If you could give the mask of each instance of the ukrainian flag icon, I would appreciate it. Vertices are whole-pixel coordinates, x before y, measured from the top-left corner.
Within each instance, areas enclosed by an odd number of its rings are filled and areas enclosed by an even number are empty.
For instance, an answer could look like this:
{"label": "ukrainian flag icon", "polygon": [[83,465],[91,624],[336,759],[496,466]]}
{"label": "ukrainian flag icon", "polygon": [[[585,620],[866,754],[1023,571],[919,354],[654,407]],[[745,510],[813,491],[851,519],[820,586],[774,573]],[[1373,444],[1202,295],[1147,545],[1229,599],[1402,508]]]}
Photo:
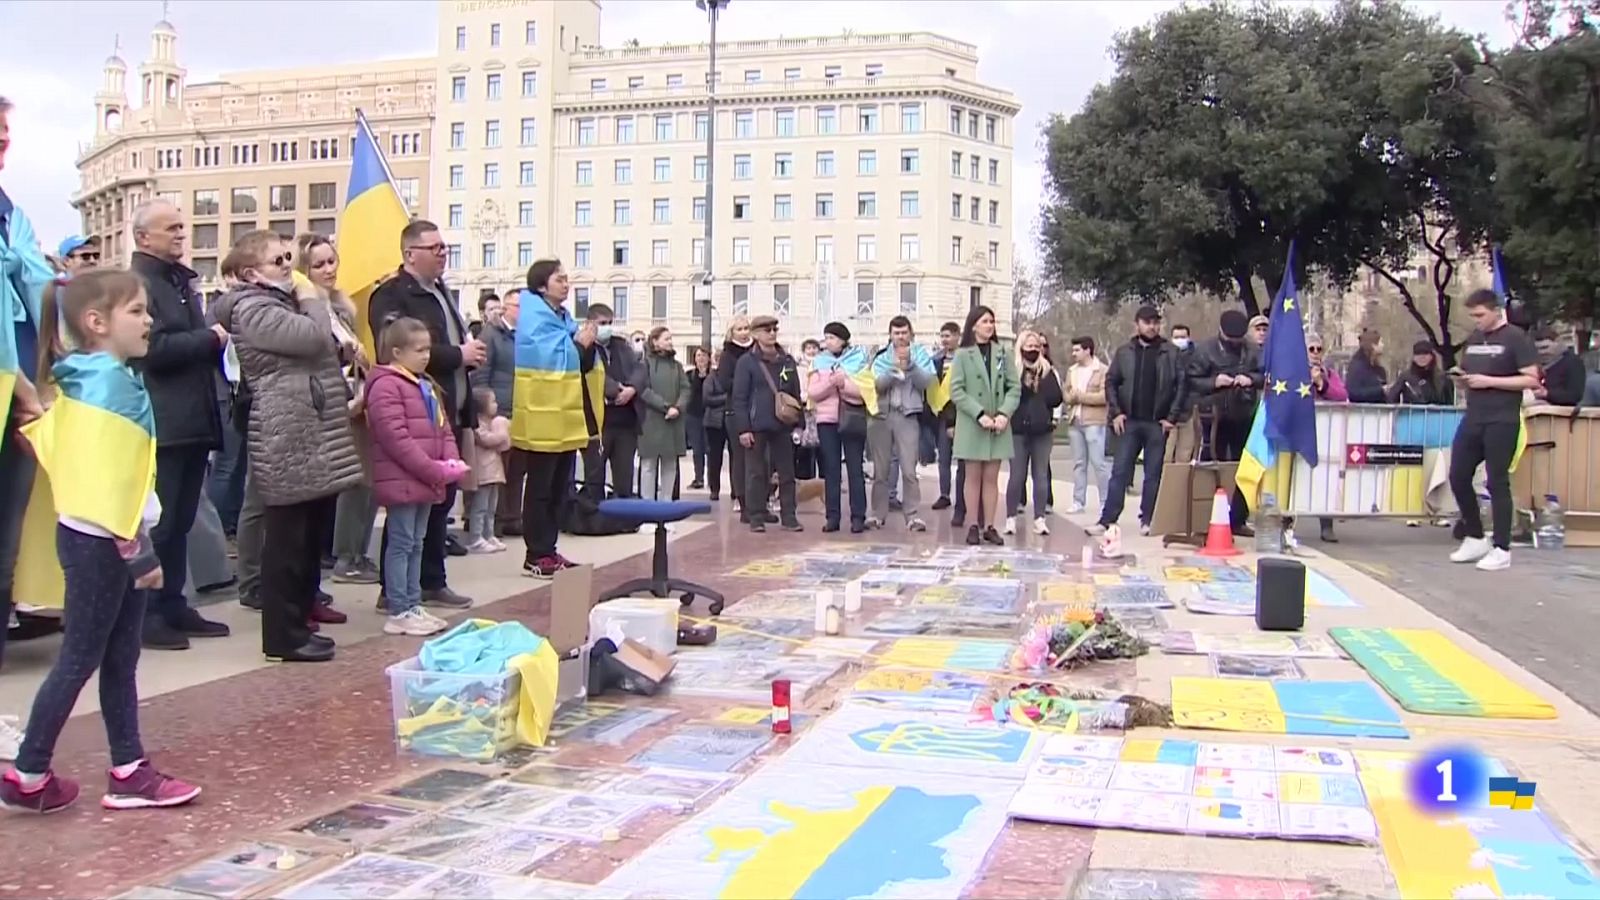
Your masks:
{"label": "ukrainian flag icon", "polygon": [[1489,803],[1491,807],[1498,807],[1516,810],[1533,810],[1536,782],[1523,782],[1513,777],[1496,777],[1489,780]]}

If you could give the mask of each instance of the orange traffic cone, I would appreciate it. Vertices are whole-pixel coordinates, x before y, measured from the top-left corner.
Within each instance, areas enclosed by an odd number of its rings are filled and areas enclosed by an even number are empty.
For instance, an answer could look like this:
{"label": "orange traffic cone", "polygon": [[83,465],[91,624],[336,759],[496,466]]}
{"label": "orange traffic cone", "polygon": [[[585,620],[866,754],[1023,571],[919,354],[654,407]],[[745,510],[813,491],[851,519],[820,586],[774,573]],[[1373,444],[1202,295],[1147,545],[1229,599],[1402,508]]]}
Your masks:
{"label": "orange traffic cone", "polygon": [[1216,492],[1205,546],[1199,551],[1199,555],[1210,557],[1230,557],[1240,555],[1240,551],[1234,547],[1231,523],[1231,506],[1226,490],[1219,487]]}

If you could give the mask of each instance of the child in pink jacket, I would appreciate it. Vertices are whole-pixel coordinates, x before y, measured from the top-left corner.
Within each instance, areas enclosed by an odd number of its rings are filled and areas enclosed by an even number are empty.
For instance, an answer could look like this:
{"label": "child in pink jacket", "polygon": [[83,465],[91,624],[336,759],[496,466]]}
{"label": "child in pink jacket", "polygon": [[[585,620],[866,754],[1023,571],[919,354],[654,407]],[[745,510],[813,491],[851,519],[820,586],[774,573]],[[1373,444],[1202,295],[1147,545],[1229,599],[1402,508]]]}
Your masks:
{"label": "child in pink jacket", "polygon": [[501,492],[507,480],[502,455],[511,448],[508,419],[499,413],[493,389],[482,387],[474,390],[473,396],[479,424],[472,434],[476,449],[472,465],[477,487],[468,510],[468,553],[480,554],[506,551],[506,546],[496,538],[494,531],[496,513]]}

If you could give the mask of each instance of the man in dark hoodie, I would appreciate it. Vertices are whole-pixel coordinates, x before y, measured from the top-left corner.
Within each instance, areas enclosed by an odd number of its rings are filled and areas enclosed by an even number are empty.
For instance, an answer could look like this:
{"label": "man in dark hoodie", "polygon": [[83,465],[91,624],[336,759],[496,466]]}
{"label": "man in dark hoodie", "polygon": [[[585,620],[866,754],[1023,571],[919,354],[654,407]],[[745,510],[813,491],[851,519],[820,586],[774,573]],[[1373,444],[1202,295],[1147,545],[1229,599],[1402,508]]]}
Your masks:
{"label": "man in dark hoodie", "polygon": [[1167,438],[1186,417],[1187,380],[1182,351],[1161,336],[1161,314],[1154,306],[1143,306],[1135,313],[1135,336],[1115,352],[1105,380],[1109,425],[1120,437],[1099,523],[1087,530],[1098,535],[1120,519],[1135,463],[1142,451],[1144,462],[1144,480],[1141,496],[1140,533],[1149,535],[1164,463]]}
{"label": "man in dark hoodie", "polygon": [[1533,335],[1542,371],[1541,386],[1535,390],[1535,396],[1546,403],[1558,406],[1575,406],[1581,403],[1585,389],[1586,375],[1582,361],[1571,346],[1563,343],[1557,330],[1546,324]]}
{"label": "man in dark hoodie", "polygon": [[[1248,438],[1264,378],[1259,347],[1246,338],[1248,320],[1242,312],[1228,309],[1220,315],[1220,336],[1200,343],[1191,354],[1189,364],[1189,392],[1193,398],[1209,398],[1215,415],[1212,458],[1218,461],[1239,461]],[[1238,536],[1254,536],[1247,524],[1249,511],[1241,492],[1235,490],[1230,510],[1232,530]]]}
{"label": "man in dark hoodie", "polygon": [[641,423],[639,412],[642,401],[639,396],[646,382],[643,360],[634,350],[628,337],[614,332],[614,310],[602,303],[593,303],[588,308],[587,319],[596,329],[596,348],[605,367],[605,407],[598,452],[585,455],[585,486],[591,487],[604,477],[604,468],[609,466],[612,489],[618,497],[634,496],[635,457],[637,453]]}

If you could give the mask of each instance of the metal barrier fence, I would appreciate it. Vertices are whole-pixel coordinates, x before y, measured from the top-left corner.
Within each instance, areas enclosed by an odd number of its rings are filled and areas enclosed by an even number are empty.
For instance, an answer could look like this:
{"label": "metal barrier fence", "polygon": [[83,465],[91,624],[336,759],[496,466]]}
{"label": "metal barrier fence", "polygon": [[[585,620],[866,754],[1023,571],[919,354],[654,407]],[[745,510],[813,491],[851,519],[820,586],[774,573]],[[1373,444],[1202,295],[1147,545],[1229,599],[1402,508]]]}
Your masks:
{"label": "metal barrier fence", "polygon": [[[1421,517],[1443,505],[1448,507],[1448,451],[1465,410],[1455,407],[1403,406],[1374,404],[1320,403],[1316,407],[1319,465],[1314,468],[1296,456],[1287,475],[1288,487],[1276,495],[1284,513],[1299,516],[1359,517],[1376,516]],[[1279,470],[1285,469],[1285,454],[1280,454]],[[1273,488],[1269,478],[1265,490]]]}

